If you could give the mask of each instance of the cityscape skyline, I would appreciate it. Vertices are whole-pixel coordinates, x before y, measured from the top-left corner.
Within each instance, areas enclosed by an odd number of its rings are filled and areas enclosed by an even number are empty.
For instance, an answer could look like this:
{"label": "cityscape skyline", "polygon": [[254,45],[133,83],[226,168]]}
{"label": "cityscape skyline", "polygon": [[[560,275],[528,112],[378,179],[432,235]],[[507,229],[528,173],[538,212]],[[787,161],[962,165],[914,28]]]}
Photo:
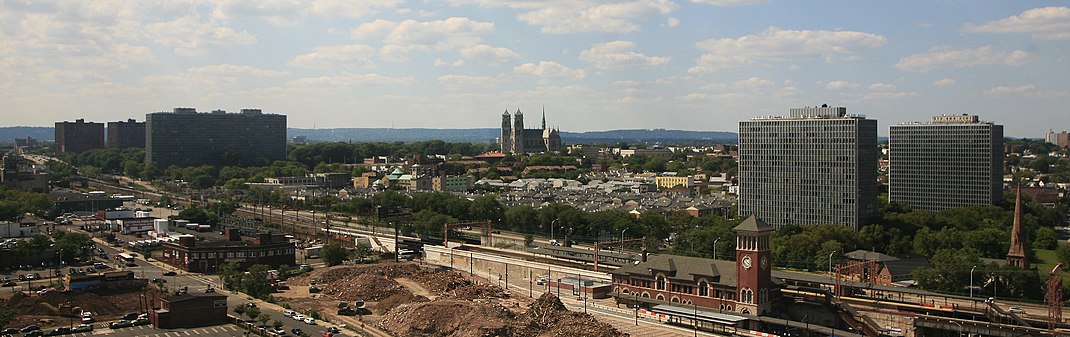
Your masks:
{"label": "cityscape skyline", "polygon": [[229,1],[178,3],[0,3],[0,74],[0,105],[7,125],[45,126],[67,120],[118,121],[176,107],[233,110],[250,107],[287,115],[293,128],[496,128],[501,110],[536,112],[544,106],[552,127],[571,132],[622,129],[734,130],[737,122],[758,116],[785,115],[788,107],[838,105],[879,121],[878,133],[885,136],[890,125],[926,120],[931,115],[968,113],[1005,125],[1007,136],[1039,138],[1062,116],[1070,85],[1061,80],[1069,75],[1070,9],[1055,2],[918,3],[904,4],[867,2],[818,5],[747,0],[586,2],[456,1],[440,3],[368,2],[349,4],[314,1],[283,3]]}

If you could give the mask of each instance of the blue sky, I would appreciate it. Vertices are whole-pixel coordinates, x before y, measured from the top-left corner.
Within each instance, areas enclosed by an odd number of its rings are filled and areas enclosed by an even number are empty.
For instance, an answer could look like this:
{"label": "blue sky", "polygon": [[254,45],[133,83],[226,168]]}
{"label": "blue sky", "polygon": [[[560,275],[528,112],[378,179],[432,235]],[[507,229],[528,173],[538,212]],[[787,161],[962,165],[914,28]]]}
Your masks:
{"label": "blue sky", "polygon": [[60,120],[115,121],[182,106],[201,110],[255,108],[287,115],[290,127],[394,127],[469,128],[498,127],[501,111],[521,109],[533,120],[545,106],[548,124],[567,131],[649,128],[736,131],[738,121],[758,116],[785,115],[789,108],[828,103],[879,120],[881,135],[893,124],[928,119],[930,115],[968,113],[1005,125],[1009,136],[1040,137],[1049,129],[1070,129],[1067,105],[1070,92],[1070,10],[1063,1],[840,1],[654,0],[612,1],[559,0],[342,1],[308,0],[212,1],[78,1],[32,2],[2,0],[0,10],[0,125],[49,125]]}

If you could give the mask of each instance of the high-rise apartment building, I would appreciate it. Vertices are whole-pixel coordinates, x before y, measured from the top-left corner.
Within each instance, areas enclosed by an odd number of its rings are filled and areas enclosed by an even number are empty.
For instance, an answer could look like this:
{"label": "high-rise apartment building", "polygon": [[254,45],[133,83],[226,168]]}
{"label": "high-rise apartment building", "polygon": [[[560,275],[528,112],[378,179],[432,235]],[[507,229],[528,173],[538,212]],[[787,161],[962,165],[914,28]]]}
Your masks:
{"label": "high-rise apartment building", "polygon": [[824,105],[818,107],[791,108],[789,117],[761,117],[739,123],[739,214],[746,216],[754,215],[777,227],[788,225],[841,224],[857,229],[870,221],[877,208],[877,166],[879,158],[877,144],[877,121],[858,115],[848,115],[845,107],[831,107]]}
{"label": "high-rise apartment building", "polygon": [[222,110],[216,110],[209,113],[199,113],[193,108],[176,108],[171,112],[150,113],[146,115],[146,163],[154,163],[161,169],[171,165],[184,166],[213,165],[262,165],[269,161],[286,159],[286,116],[277,114],[264,114],[260,109],[242,109],[240,113],[228,113]]}
{"label": "high-rise apartment building", "polygon": [[55,139],[57,152],[62,153],[74,153],[105,147],[104,123],[86,122],[82,119],[78,119],[74,122],[65,121],[55,123]]}
{"label": "high-rise apartment building", "polygon": [[137,122],[135,119],[128,119],[127,121],[107,122],[107,146],[113,148],[145,148],[145,122]]}
{"label": "high-rise apartment building", "polygon": [[979,120],[977,115],[935,115],[929,123],[910,123],[891,126],[889,136],[889,201],[903,203],[915,210],[936,211],[950,208],[989,205],[1002,201],[1003,145],[1003,126]]}
{"label": "high-rise apartment building", "polygon": [[1064,131],[1057,133],[1053,130],[1049,130],[1049,131],[1045,136],[1045,141],[1063,148],[1070,148],[1070,134],[1066,131]]}

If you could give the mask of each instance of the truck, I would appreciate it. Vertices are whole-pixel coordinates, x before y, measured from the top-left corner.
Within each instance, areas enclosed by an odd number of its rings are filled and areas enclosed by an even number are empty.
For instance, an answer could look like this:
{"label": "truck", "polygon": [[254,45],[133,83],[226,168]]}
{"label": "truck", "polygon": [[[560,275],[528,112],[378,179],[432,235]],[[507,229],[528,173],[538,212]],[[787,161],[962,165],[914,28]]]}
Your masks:
{"label": "truck", "polygon": [[323,245],[315,245],[317,246],[313,246],[305,248],[305,250],[306,258],[310,258],[314,259],[319,258],[323,247]]}

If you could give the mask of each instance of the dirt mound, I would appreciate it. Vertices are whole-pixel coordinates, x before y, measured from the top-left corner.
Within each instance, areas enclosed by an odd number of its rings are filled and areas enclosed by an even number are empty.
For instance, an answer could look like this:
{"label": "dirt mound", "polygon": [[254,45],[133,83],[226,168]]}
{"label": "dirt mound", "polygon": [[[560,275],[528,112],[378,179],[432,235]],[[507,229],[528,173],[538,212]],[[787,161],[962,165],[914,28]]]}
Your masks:
{"label": "dirt mound", "polygon": [[328,281],[320,285],[323,294],[329,295],[340,300],[351,301],[358,300],[371,301],[373,302],[382,300],[398,294],[411,294],[406,288],[391,278],[379,275],[371,274],[357,274],[351,276],[343,281]]}
{"label": "dirt mound", "polygon": [[426,297],[410,294],[412,293],[399,293],[388,297],[376,303],[370,307],[374,313],[382,314],[402,305],[411,303],[424,302],[430,301]]}
{"label": "dirt mound", "polygon": [[614,336],[629,336],[629,334],[620,332],[607,323],[600,322],[591,315],[583,313],[569,311],[557,297],[546,292],[535,302],[530,306],[529,310],[517,320],[527,322],[526,331],[531,336],[591,337]]}
{"label": "dirt mound", "polygon": [[491,285],[474,282],[456,271],[442,270],[427,270],[421,269],[412,275],[411,278],[425,285],[430,291],[441,294],[445,297],[460,299],[471,299],[501,297],[503,292],[499,287]]}
{"label": "dirt mound", "polygon": [[516,336],[515,328],[511,324],[516,318],[512,312],[497,303],[481,303],[462,300],[444,299],[426,303],[419,303],[400,307],[387,314],[379,323],[379,327],[397,336],[431,336],[438,337],[455,336],[459,337],[506,336]]}
{"label": "dirt mound", "polygon": [[[52,292],[41,295],[32,295],[22,292],[17,292],[6,300],[0,300],[0,306],[7,307],[15,309],[17,320],[8,326],[23,326],[29,324],[38,324],[52,320],[59,322],[69,322],[69,317],[61,317],[77,314],[82,310],[90,311],[96,314],[98,320],[108,320],[117,318],[126,313],[140,311],[138,307],[145,302],[141,297],[142,292],[134,292],[101,294],[85,292]],[[159,297],[155,290],[151,290],[145,297],[151,301],[154,297]]]}

